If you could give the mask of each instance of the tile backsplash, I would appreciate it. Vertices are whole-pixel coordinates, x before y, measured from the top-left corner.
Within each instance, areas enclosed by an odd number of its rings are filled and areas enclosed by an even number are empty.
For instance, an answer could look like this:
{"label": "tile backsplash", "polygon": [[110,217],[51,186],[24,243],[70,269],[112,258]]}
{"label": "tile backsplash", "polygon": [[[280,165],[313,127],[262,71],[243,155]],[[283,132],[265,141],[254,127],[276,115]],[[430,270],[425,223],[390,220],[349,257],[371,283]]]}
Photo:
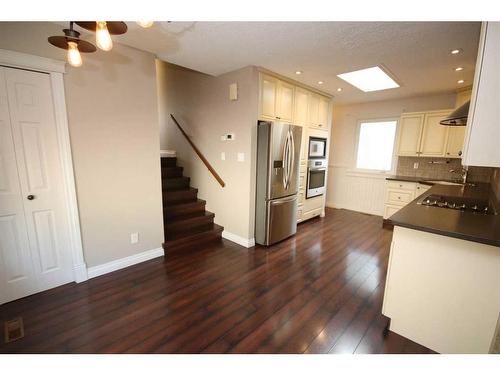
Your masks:
{"label": "tile backsplash", "polygon": [[[431,158],[427,157],[398,157],[398,161],[396,175],[433,179],[441,179],[446,180],[459,179],[461,174],[450,172],[452,169],[457,170],[461,170],[461,160],[459,159]],[[489,183],[492,179],[494,168],[484,167],[469,167],[468,172],[468,181]],[[418,168],[414,169],[414,163],[418,163]]]}

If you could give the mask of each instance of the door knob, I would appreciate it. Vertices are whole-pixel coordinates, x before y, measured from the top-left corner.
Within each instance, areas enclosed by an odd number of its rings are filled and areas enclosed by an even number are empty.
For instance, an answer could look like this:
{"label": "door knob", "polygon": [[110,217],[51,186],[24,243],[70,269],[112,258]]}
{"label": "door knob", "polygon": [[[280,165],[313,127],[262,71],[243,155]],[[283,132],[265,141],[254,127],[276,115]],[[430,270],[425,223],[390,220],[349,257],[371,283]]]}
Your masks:
{"label": "door knob", "polygon": [[34,200],[35,198],[35,196],[33,195],[28,195],[27,198],[29,200]]}

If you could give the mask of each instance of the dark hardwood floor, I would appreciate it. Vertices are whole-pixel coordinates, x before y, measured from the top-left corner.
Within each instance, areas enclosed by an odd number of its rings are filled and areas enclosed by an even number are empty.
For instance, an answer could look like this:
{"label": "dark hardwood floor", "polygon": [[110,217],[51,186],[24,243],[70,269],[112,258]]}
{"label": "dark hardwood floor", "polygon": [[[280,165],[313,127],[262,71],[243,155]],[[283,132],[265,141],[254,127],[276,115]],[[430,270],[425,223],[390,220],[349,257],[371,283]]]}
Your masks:
{"label": "dark hardwood floor", "polygon": [[1,353],[430,353],[428,349],[391,332],[383,337],[387,319],[380,314],[392,231],[382,228],[382,218],[343,210],[328,209],[325,218],[311,220],[300,225],[296,236],[268,249],[261,248],[245,249],[226,240],[194,250],[169,254],[167,259],[159,258],[78,284],[70,284],[0,306],[0,321],[22,316],[25,327],[25,338],[6,344],[2,340],[0,348]]}

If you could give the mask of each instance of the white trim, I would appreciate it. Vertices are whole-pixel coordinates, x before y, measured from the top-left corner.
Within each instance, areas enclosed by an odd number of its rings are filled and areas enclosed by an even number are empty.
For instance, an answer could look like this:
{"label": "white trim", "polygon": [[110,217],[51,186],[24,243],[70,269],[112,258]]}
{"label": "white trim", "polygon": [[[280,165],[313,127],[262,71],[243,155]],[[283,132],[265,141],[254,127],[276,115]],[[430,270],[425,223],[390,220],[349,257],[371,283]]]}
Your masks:
{"label": "white trim", "polygon": [[255,238],[245,238],[227,231],[228,230],[224,230],[222,233],[223,238],[240,245],[246,248],[249,248],[255,246]]}
{"label": "white trim", "polygon": [[69,238],[73,261],[75,281],[80,282],[87,280],[86,273],[82,270],[86,270],[86,265],[84,259],[77,200],[70,140],[66,108],[63,77],[62,73],[50,73],[51,85],[52,85],[55,117],[56,124],[60,158],[61,160],[64,183],[65,198],[67,206],[68,222],[70,227]]}
{"label": "white trim", "polygon": [[61,163],[64,187],[65,201],[67,209],[67,218],[69,226],[69,232],[70,250],[72,254],[73,262],[73,279],[77,282],[88,280],[87,269],[84,258],[80,227],[79,215],[75,183],[68,122],[66,108],[63,75],[65,72],[65,62],[27,54],[6,50],[0,49],[0,65],[33,70],[50,74],[50,80],[52,89],[54,109],[54,116],[56,127],[59,152]]}
{"label": "white trim", "polygon": [[66,62],[27,54],[8,50],[0,49],[0,65],[25,69],[35,70],[37,71],[49,73],[66,73]]}
{"label": "white trim", "polygon": [[160,150],[160,156],[163,157],[176,157],[176,151],[172,150]]}
{"label": "white trim", "polygon": [[87,270],[89,279],[122,269],[130,266],[150,260],[164,255],[164,251],[162,247],[146,251],[126,257],[122,258],[106,263],[97,266],[91,267]]}

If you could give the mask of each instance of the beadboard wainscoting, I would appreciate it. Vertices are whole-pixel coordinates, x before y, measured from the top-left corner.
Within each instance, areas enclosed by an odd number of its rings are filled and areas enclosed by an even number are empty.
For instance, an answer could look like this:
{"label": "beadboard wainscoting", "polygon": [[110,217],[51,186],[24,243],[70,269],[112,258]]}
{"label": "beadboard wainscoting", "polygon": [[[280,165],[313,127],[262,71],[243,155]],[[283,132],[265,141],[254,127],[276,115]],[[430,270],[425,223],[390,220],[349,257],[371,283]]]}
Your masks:
{"label": "beadboard wainscoting", "polygon": [[326,206],[336,208],[342,208],[370,214],[382,216],[384,211],[385,193],[386,189],[385,178],[386,174],[376,174],[362,173],[354,171],[350,167],[342,165],[329,165],[328,182],[329,187],[326,198]]}

